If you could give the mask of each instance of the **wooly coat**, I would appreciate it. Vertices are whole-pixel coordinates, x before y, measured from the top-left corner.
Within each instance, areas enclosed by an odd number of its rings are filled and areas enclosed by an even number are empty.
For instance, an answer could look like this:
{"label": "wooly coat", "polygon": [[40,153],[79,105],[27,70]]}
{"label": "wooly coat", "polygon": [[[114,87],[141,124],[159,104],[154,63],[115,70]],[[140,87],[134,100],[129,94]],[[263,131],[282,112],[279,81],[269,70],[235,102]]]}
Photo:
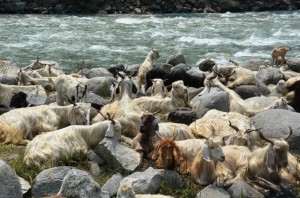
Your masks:
{"label": "wooly coat", "polygon": [[97,123],[92,125],[86,126],[71,126],[58,130],[51,132],[47,132],[39,135],[34,138],[27,146],[25,150],[24,162],[29,166],[35,165],[37,166],[52,167],[80,155],[86,155],[88,150],[94,148],[105,137],[110,138],[114,138],[120,141],[121,135],[121,124],[117,121],[111,120],[113,121],[105,121]]}
{"label": "wooly coat", "polygon": [[33,107],[21,108],[12,110],[0,116],[0,140],[5,144],[11,143],[14,144],[26,145],[33,137],[43,132],[53,131],[70,125],[83,124],[88,124],[89,120],[90,104],[81,103],[77,103],[77,106],[71,105],[62,107],[58,106],[49,106],[45,105]]}

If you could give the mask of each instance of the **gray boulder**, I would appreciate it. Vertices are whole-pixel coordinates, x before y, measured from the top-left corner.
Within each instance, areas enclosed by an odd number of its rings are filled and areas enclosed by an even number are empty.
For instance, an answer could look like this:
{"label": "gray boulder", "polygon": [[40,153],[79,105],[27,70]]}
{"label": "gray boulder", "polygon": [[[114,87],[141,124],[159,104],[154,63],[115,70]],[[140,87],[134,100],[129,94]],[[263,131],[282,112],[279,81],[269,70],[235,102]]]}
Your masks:
{"label": "gray boulder", "polygon": [[296,72],[300,72],[300,58],[296,57],[294,58],[288,58],[287,60],[287,64],[291,70]]}
{"label": "gray boulder", "polygon": [[216,197],[221,198],[230,198],[230,195],[222,188],[220,188],[214,185],[210,185],[206,187],[199,192],[197,193],[196,198],[218,198]]}
{"label": "gray boulder", "polygon": [[240,66],[250,70],[253,71],[257,71],[259,70],[259,66],[263,65],[267,65],[271,63],[270,62],[262,59],[252,59],[254,60],[250,60],[240,64]]}
{"label": "gray boulder", "polygon": [[32,189],[32,196],[37,198],[42,197],[50,196],[52,195],[56,195],[59,191],[61,187],[62,182],[64,178],[64,177],[74,168],[65,166],[60,166],[62,167],[56,167],[42,171],[43,172],[39,173],[35,179],[35,183]]}
{"label": "gray boulder", "polygon": [[185,64],[186,62],[185,63],[185,59],[183,55],[184,54],[179,53],[174,55],[173,55],[168,58],[166,62],[166,64],[170,64],[174,66],[175,66],[181,63]]}
{"label": "gray boulder", "polygon": [[19,198],[23,197],[23,195],[20,182],[18,177],[14,170],[4,161],[2,160],[0,160],[0,181],[1,179],[0,186],[0,198]]}
{"label": "gray boulder", "polygon": [[135,74],[135,76],[136,76],[139,69],[140,64],[132,64],[134,65],[129,65],[125,67],[126,69],[126,75],[130,75],[128,76]]}
{"label": "gray boulder", "polygon": [[262,194],[258,191],[249,185],[244,181],[243,180],[239,180],[233,184],[227,191],[230,194],[231,198],[235,198],[250,197],[260,198],[264,198],[264,195]]}
{"label": "gray boulder", "polygon": [[113,77],[113,74],[109,72],[106,68],[102,68],[98,67],[100,68],[94,68],[90,69],[88,73],[86,75],[87,78],[102,77]]}
{"label": "gray boulder", "polygon": [[45,96],[43,96],[35,94],[28,93],[27,96],[27,98],[26,99],[29,105],[36,106],[47,104],[49,103],[50,99],[49,99]]}
{"label": "gray boulder", "polygon": [[69,171],[67,175],[64,178],[60,189],[58,193],[56,194],[66,197],[77,197],[84,198],[97,197],[101,197],[101,188],[99,184],[95,181],[93,179],[89,173],[88,172],[76,169],[72,169],[74,170]]}
{"label": "gray boulder", "polygon": [[218,109],[216,110],[227,112],[229,108],[229,103],[228,96],[226,92],[221,90],[218,88],[212,87],[209,92],[203,93],[205,94],[195,96],[191,101],[193,110],[195,111],[198,118],[199,118],[203,117],[206,113],[208,111],[212,109]]}
{"label": "gray boulder", "polygon": [[182,183],[183,185],[182,179],[179,174],[175,171],[163,169],[157,169],[160,173],[162,177],[162,181],[164,181],[168,183],[172,189],[180,189],[182,187]]}
{"label": "gray boulder", "polygon": [[91,103],[92,107],[97,108],[95,109],[99,109],[104,106],[110,102],[110,99],[105,99],[102,97],[93,93],[87,93],[86,98],[87,99],[83,102],[90,103]]}
{"label": "gray boulder", "polygon": [[183,63],[179,63],[181,64],[178,64],[175,66],[170,69],[172,70],[182,70],[187,71],[191,68],[190,67]]}
{"label": "gray boulder", "polygon": [[207,59],[203,61],[198,65],[199,70],[204,71],[211,71],[212,67],[216,64],[215,62],[209,59]]}
{"label": "gray boulder", "polygon": [[29,196],[29,190],[31,189],[31,185],[25,180],[23,178],[19,177],[19,180],[21,187],[23,195],[23,197]]}
{"label": "gray boulder", "polygon": [[273,110],[269,110],[261,112],[252,117],[251,119],[253,123],[256,128],[261,128],[261,130],[260,130],[265,137],[270,138],[283,138],[289,134],[289,127],[291,127],[293,131],[293,132],[292,136],[288,139],[288,144],[289,142],[290,149],[300,150],[299,142],[300,140],[300,114],[298,113],[287,110],[279,109],[271,109]]}
{"label": "gray boulder", "polygon": [[255,85],[244,85],[238,86],[233,89],[235,92],[241,96],[241,98],[245,99],[253,97],[258,96],[264,95],[265,96],[270,94],[270,91],[268,87],[261,81],[257,79]]}
{"label": "gray boulder", "polygon": [[120,184],[127,183],[132,184],[132,186],[136,194],[154,194],[158,192],[160,185],[160,184],[162,177],[159,171],[150,167],[148,169],[142,172],[135,172],[132,174],[124,178],[120,183]]}
{"label": "gray boulder", "polygon": [[117,194],[117,192],[120,185],[120,183],[123,178],[123,176],[119,173],[118,173],[114,175],[109,179],[108,179],[104,185],[102,187],[102,192],[108,192],[110,197],[118,195]]}
{"label": "gray boulder", "polygon": [[87,88],[88,86],[88,91],[90,91],[102,97],[109,97],[111,96],[111,92],[110,88],[112,84],[117,82],[117,80],[115,78],[111,77],[93,77],[95,78],[91,78],[86,82]]}
{"label": "gray boulder", "polygon": [[3,84],[13,85],[17,85],[18,83],[17,77],[12,75],[0,74],[0,83]]}
{"label": "gray boulder", "polygon": [[260,80],[265,84],[267,85],[272,84],[277,84],[280,80],[284,79],[284,75],[283,74],[279,69],[273,68],[265,68],[267,69],[260,70],[256,75],[256,77]]}
{"label": "gray boulder", "polygon": [[171,110],[171,111],[168,116],[168,118],[167,120],[171,122],[187,124],[188,125],[198,119],[196,112],[192,109],[185,107],[178,107],[178,108]]}
{"label": "gray boulder", "polygon": [[197,68],[194,67],[187,71],[188,74],[194,75],[199,77],[203,77],[209,74],[209,72],[202,71]]}
{"label": "gray boulder", "polygon": [[93,150],[96,154],[100,156],[104,161],[113,167],[121,168],[126,170],[129,171],[134,171],[140,166],[142,162],[142,158],[140,154],[134,150],[130,148],[126,147],[121,144],[116,140],[112,138],[104,138]]}

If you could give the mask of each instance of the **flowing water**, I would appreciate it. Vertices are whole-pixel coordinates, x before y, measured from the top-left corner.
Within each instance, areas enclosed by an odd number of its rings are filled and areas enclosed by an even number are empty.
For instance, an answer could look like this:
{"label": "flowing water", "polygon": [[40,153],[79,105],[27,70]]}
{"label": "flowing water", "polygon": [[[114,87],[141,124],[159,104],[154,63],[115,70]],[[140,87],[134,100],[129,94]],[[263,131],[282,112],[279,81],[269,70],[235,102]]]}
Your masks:
{"label": "flowing water", "polygon": [[299,56],[300,38],[300,11],[284,12],[235,13],[215,14],[145,15],[65,15],[0,15],[0,59],[7,59],[22,67],[28,65],[38,56],[42,60],[56,61],[65,68],[76,66],[82,63],[92,66],[107,66],[121,63],[127,65],[142,63],[148,52],[153,48],[157,48],[162,56],[154,63],[161,66],[172,54],[183,53],[189,66],[194,66],[202,60],[209,58],[220,64],[227,63],[228,58],[241,62],[251,59],[260,58],[270,60],[270,54],[273,47],[285,46],[292,47],[287,56]]}

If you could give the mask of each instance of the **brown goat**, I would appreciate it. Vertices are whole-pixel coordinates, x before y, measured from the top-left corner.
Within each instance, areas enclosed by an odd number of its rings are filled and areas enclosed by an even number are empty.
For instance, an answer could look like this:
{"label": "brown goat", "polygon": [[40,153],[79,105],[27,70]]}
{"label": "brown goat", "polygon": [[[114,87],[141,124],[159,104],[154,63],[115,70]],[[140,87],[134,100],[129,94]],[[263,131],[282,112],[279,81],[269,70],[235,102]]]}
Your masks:
{"label": "brown goat", "polygon": [[160,142],[156,146],[154,152],[152,156],[152,160],[156,161],[156,168],[163,169],[174,170],[178,167],[179,167],[179,171],[177,172],[183,173],[187,172],[187,162],[183,154],[172,138],[166,138]]}
{"label": "brown goat", "polygon": [[291,48],[285,47],[278,47],[280,48],[275,48],[273,49],[271,54],[272,56],[272,65],[273,67],[275,63],[277,66],[278,62],[278,57],[281,57],[281,63],[280,65],[282,66],[285,60],[285,56],[287,51],[291,50]]}

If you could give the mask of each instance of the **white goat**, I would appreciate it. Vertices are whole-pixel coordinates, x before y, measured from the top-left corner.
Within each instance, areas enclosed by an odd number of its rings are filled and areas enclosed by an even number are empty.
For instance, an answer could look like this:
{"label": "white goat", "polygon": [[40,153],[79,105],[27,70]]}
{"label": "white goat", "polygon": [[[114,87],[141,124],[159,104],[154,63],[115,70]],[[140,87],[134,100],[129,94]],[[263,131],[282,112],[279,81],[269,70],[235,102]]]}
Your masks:
{"label": "white goat", "polygon": [[27,165],[32,166],[31,165],[52,167],[59,164],[61,162],[65,162],[70,159],[79,155],[82,154],[86,155],[87,151],[95,147],[102,140],[106,137],[110,138],[114,138],[120,141],[121,135],[121,125],[118,121],[110,120],[97,123],[92,125],[86,126],[71,126],[58,130],[51,132],[47,132],[39,135],[34,138],[27,146],[25,152],[24,161]]}
{"label": "white goat", "polygon": [[277,140],[269,139],[265,137],[260,133],[259,133],[262,139],[270,143],[264,147],[255,149],[249,157],[248,167],[248,171],[251,177],[255,179],[256,177],[260,177],[265,179],[273,183],[278,184],[281,178],[280,177],[279,170],[288,167],[288,152],[289,146],[286,140],[290,137],[292,133],[292,129],[290,127],[290,132],[285,138]]}
{"label": "white goat", "polygon": [[130,99],[132,99],[135,97],[132,95],[137,93],[137,88],[133,81],[131,76],[124,76],[120,74],[119,73],[117,74],[121,76],[120,77],[117,84],[112,84],[111,89],[112,94],[111,95],[111,102],[117,101],[121,99],[123,96],[126,91]]}
{"label": "white goat", "polygon": [[117,198],[172,198],[172,196],[167,196],[159,194],[151,195],[153,194],[139,194],[141,195],[135,194],[133,187],[130,183],[124,183],[120,185],[118,190],[117,193]]}
{"label": "white goat", "polygon": [[45,105],[33,107],[21,108],[15,109],[1,115],[0,118],[0,140],[2,140],[4,145],[9,143],[16,144],[25,145],[30,141],[27,139],[31,139],[35,136],[43,132],[53,131],[70,125],[83,124],[89,124],[89,116],[91,105],[83,103],[76,103],[76,105],[71,105],[62,107],[60,106],[51,106]]}
{"label": "white goat", "polygon": [[[152,49],[148,54],[145,59],[141,66],[140,64],[137,76],[137,85],[139,90],[142,90],[142,85],[144,85],[145,87],[146,81],[146,76],[147,72],[153,69],[153,62],[154,60],[160,58],[159,53],[157,49]],[[145,90],[144,91],[145,93]]]}
{"label": "white goat", "polygon": [[224,85],[216,78],[217,76],[212,75],[208,75],[205,80],[204,82],[205,88],[200,94],[202,94],[209,90],[211,86],[213,86],[217,87],[226,92],[227,92],[229,99],[229,111],[232,112],[237,112],[241,114],[246,116],[251,117],[255,115],[260,112],[271,109],[276,109],[274,108],[281,109],[288,109],[287,102],[284,98],[281,98],[277,100],[271,105],[268,107],[264,108],[259,105],[253,104],[254,103],[249,103],[241,98],[236,92],[230,89]]}
{"label": "white goat", "polygon": [[161,113],[160,114],[164,115],[161,119],[166,119],[170,111],[178,107],[183,107],[189,105],[189,102],[187,89],[182,80],[177,81],[172,83],[171,98],[167,97],[165,98],[153,97],[142,97],[134,99],[133,102],[141,108],[142,110],[151,112],[155,112],[161,109],[162,109]]}
{"label": "white goat", "polygon": [[159,129],[156,133],[159,137],[164,138],[172,138],[172,136],[174,140],[182,140],[191,139],[195,139],[195,137],[193,134],[191,129],[187,125],[178,123],[166,122],[162,122],[164,123],[158,123]]}
{"label": "white goat", "polygon": [[[85,98],[87,89],[87,86],[79,82],[77,79],[70,76],[64,75],[60,75],[60,76],[56,78],[57,101],[57,104],[62,106],[65,105],[66,99],[68,98],[73,102],[80,102]],[[68,104],[70,101],[67,102],[67,103]]]}
{"label": "white goat", "polygon": [[167,96],[168,92],[167,88],[164,85],[164,81],[161,79],[153,79],[152,81],[151,96],[155,96],[163,98]]}
{"label": "white goat", "polygon": [[9,106],[9,105],[14,94],[19,92],[21,91],[27,94],[35,94],[43,96],[47,96],[46,95],[45,89],[41,86],[40,85],[32,86],[28,86],[10,85],[0,84],[0,104],[7,106]]}

